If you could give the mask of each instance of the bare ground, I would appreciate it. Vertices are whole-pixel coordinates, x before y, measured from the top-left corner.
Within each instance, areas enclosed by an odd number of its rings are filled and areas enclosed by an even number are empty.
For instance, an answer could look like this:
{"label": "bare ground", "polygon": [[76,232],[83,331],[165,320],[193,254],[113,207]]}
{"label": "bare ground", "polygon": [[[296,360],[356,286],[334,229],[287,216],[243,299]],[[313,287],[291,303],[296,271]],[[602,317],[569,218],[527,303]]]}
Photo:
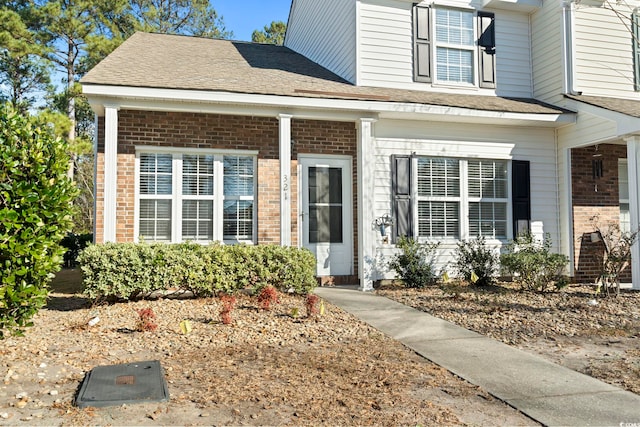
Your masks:
{"label": "bare ground", "polygon": [[[80,275],[73,271],[63,271],[57,276],[48,306],[39,313],[24,337],[13,337],[2,342],[0,353],[0,425],[536,425],[533,421],[476,387],[428,361],[334,306],[327,304],[324,315],[307,319],[303,297],[281,296],[281,302],[269,311],[260,310],[255,298],[240,295],[231,326],[220,323],[220,300],[215,298],[182,300],[170,299],[92,306],[78,293]],[[162,363],[171,396],[169,402],[82,409],[73,406],[73,400],[86,373],[95,366],[157,359]],[[155,312],[158,328],[152,332],[136,332],[137,310],[149,307]],[[426,295],[412,295],[392,290],[392,297],[416,300]],[[189,319],[194,329],[186,336],[180,331],[179,323]],[[100,319],[93,327],[87,323],[96,317]]]}
{"label": "bare ground", "polygon": [[481,287],[453,284],[416,290],[391,285],[378,290],[380,294],[510,345],[539,355],[551,361],[640,395],[640,291],[622,290],[618,297],[597,295],[593,286],[583,285],[572,285],[561,290],[544,294],[519,291],[512,283],[502,283],[497,286]]}

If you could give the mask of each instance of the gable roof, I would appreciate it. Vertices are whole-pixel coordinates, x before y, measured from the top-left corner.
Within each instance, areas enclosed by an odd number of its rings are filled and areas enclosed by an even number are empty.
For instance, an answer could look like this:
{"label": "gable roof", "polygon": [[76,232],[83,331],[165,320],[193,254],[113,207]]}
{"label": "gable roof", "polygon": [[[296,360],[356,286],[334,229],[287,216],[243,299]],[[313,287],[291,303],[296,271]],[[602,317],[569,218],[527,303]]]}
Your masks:
{"label": "gable roof", "polygon": [[615,98],[595,96],[577,95],[565,95],[567,98],[612,111],[640,119],[640,100],[635,100]]}
{"label": "gable roof", "polygon": [[262,44],[171,35],[143,33],[137,32],[81,79],[82,85],[96,85],[149,88],[216,91],[249,94],[313,98],[358,100],[410,103],[488,111],[533,114],[563,114],[571,111],[532,99],[509,98],[492,96],[451,94],[435,92],[356,86],[287,47]]}

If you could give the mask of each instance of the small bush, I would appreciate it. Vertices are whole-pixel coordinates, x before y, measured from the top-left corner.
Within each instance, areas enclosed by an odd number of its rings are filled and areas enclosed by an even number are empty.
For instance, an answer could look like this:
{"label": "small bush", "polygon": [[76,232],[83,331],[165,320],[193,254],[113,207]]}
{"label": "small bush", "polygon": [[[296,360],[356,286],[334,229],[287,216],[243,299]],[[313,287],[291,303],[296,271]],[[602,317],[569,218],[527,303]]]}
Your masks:
{"label": "small bush", "polygon": [[400,252],[393,257],[389,264],[389,268],[396,272],[397,276],[404,281],[405,286],[411,288],[421,288],[426,286],[435,284],[436,280],[436,276],[433,264],[433,256],[435,249],[440,245],[436,243],[420,243],[413,239],[401,236],[396,245]]}
{"label": "small bush", "polygon": [[270,310],[272,305],[279,303],[278,291],[274,287],[269,285],[270,286],[263,287],[258,296],[258,301],[261,308],[266,311]]}
{"label": "small bush", "polygon": [[235,297],[230,295],[224,295],[220,298],[221,300],[222,306],[220,314],[221,320],[223,324],[227,325],[231,324],[233,320],[231,314],[234,308],[237,301]]}
{"label": "small bush", "polygon": [[136,325],[136,330],[142,332],[148,332],[155,331],[158,326],[155,322],[156,315],[150,307],[145,309],[141,309],[137,311],[139,318]]}
{"label": "small bush", "polygon": [[568,263],[568,258],[564,255],[550,252],[551,240],[547,234],[543,242],[537,242],[531,234],[525,234],[519,236],[516,240],[511,242],[507,247],[507,253],[500,255],[500,262],[505,271],[514,275],[514,281],[520,284],[522,289],[545,292],[552,286],[560,288],[568,284],[563,272]]}
{"label": "small bush", "polygon": [[[459,275],[466,281],[474,284],[478,286],[485,286],[493,284],[498,273],[499,267],[499,257],[497,253],[486,245],[485,237],[480,237],[472,240],[459,242],[456,250],[454,254],[454,268]],[[474,272],[477,277],[474,283],[472,279]]]}
{"label": "small bush", "polygon": [[47,128],[35,127],[29,119],[18,114],[5,104],[0,104],[0,339],[4,338],[6,333],[13,335],[22,335],[24,328],[32,325],[31,319],[46,302],[48,291],[47,287],[51,278],[60,268],[64,251],[59,243],[71,228],[72,203],[77,191],[67,175],[69,158],[67,143],[55,137]]}
{"label": "small bush", "polygon": [[319,313],[318,304],[319,306],[320,299],[317,295],[313,294],[308,294],[305,301],[306,313],[307,317],[310,318],[317,317]]}
{"label": "small bush", "polygon": [[197,296],[214,296],[222,293],[232,294],[246,287],[257,293],[266,286],[272,286],[280,291],[307,294],[316,286],[315,273],[315,257],[310,251],[297,248],[261,245],[229,245],[213,244],[206,246],[190,243],[173,244],[119,243],[108,243],[97,245],[89,245],[80,255],[78,259],[84,274],[84,292],[90,299],[133,299],[143,297],[151,292],[171,289],[190,290]]}

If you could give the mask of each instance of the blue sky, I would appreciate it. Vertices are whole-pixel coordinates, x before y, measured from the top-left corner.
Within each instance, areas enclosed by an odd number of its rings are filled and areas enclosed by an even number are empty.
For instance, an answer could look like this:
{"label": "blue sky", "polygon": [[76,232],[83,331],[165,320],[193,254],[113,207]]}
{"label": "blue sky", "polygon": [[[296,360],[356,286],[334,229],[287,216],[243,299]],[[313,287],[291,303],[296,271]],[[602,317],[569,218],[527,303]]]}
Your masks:
{"label": "blue sky", "polygon": [[261,30],[273,21],[282,21],[287,23],[291,0],[212,0],[211,3],[220,17],[222,15],[227,30],[233,31],[235,40],[250,41],[252,32],[257,29]]}

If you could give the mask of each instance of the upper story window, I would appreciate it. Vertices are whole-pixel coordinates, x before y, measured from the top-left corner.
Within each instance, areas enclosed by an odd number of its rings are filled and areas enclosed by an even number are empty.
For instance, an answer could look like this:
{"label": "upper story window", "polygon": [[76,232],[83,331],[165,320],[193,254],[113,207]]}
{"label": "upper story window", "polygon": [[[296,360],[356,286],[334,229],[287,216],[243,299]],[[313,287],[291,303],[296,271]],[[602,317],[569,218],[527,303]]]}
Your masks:
{"label": "upper story window", "polygon": [[475,16],[472,12],[449,9],[435,9],[436,70],[436,81],[474,84],[474,58],[475,46],[473,21]]}
{"label": "upper story window", "polygon": [[138,235],[146,241],[162,241],[169,242],[192,241],[206,243],[212,241],[224,241],[228,243],[255,241],[255,156],[221,154],[202,151],[190,151],[185,153],[141,152],[137,153],[137,220]]}
{"label": "upper story window", "polygon": [[433,8],[426,6],[416,5],[413,12],[414,20],[414,81],[473,86],[487,88],[495,88],[496,83],[495,74],[495,14],[448,8]]}

